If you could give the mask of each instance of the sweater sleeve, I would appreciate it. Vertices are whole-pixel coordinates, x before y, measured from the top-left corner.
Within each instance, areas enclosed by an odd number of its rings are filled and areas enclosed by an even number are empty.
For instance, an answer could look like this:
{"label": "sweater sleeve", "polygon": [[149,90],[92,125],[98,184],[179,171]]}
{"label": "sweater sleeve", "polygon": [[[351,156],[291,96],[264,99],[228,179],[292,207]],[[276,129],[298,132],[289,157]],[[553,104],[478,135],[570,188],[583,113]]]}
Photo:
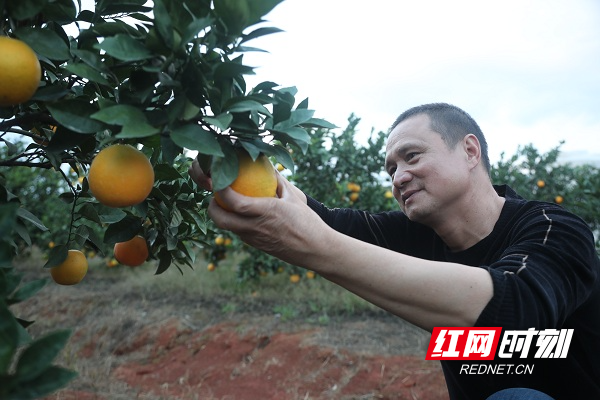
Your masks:
{"label": "sweater sleeve", "polygon": [[507,239],[509,243],[499,258],[487,266],[493,280],[494,296],[483,311],[475,325],[482,326],[501,326],[506,329],[551,328],[560,327],[575,310],[588,300],[593,291],[598,289],[598,276],[600,269],[600,262],[596,253],[593,235],[585,222],[561,208],[551,205],[540,203],[523,215],[511,231]]}
{"label": "sweater sleeve", "polygon": [[431,258],[432,250],[436,243],[433,231],[423,225],[413,223],[409,221],[405,214],[400,211],[391,211],[376,213],[347,208],[328,208],[321,203],[307,195],[307,205],[318,214],[325,223],[337,231],[362,241],[398,252],[422,258]]}

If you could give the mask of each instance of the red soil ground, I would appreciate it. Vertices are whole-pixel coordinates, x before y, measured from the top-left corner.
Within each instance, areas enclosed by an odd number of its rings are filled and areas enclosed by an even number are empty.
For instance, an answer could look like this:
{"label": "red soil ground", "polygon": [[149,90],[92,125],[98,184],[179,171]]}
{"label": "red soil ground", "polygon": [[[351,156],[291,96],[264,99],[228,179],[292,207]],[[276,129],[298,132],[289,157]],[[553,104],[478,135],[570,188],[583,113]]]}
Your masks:
{"label": "red soil ground", "polygon": [[[279,399],[383,399],[440,400],[448,398],[440,367],[436,362],[424,361],[423,356],[369,354],[340,348],[316,345],[312,339],[317,335],[319,328],[292,332],[275,332],[270,335],[262,335],[253,330],[241,333],[239,323],[223,322],[196,332],[174,318],[160,328],[149,326],[138,334],[135,340],[114,349],[114,356],[132,359],[115,367],[111,372],[112,380],[124,382],[138,394],[138,399],[141,393],[163,399],[233,399],[250,400]],[[52,399],[111,399],[102,395],[83,391],[64,390]],[[95,339],[81,347],[81,355],[94,358]]]}

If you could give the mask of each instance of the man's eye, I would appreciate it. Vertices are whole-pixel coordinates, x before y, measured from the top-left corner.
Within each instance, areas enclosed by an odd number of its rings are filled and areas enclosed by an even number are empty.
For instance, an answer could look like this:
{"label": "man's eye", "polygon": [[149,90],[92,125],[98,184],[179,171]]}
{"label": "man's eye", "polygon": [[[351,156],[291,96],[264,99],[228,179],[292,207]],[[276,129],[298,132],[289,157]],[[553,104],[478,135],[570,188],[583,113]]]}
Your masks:
{"label": "man's eye", "polygon": [[411,152],[406,155],[406,161],[410,161],[415,158],[418,154],[417,152]]}

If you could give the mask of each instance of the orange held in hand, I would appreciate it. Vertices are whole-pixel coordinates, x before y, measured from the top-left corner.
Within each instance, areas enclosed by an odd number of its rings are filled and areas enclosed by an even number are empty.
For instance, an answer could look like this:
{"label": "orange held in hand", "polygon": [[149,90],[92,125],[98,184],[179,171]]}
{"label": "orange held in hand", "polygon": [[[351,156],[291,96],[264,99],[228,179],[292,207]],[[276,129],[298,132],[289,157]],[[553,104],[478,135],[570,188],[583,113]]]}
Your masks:
{"label": "orange held in hand", "polygon": [[[275,197],[277,186],[277,177],[274,167],[266,156],[262,154],[254,161],[247,152],[243,150],[239,150],[237,154],[239,163],[238,176],[230,186],[234,190],[239,193],[247,196],[256,197]],[[218,193],[215,193],[215,201],[223,208],[230,211],[224,204]]]}
{"label": "orange held in hand", "polygon": [[4,36],[0,36],[0,107],[16,105],[27,101],[34,95],[40,83],[41,77],[41,67],[38,59],[35,53],[25,42]]}
{"label": "orange held in hand", "polygon": [[151,191],[154,183],[154,170],[148,158],[140,151],[130,145],[114,144],[100,151],[93,160],[89,170],[88,179],[90,190],[99,202],[110,207],[124,207],[138,204],[145,200]]}
{"label": "orange held in hand", "polygon": [[61,285],[75,285],[81,281],[87,273],[88,269],[88,262],[84,254],[78,250],[69,250],[67,257],[62,263],[55,267],[51,268],[50,272],[52,277],[55,282]]}
{"label": "orange held in hand", "polygon": [[139,235],[127,241],[114,244],[114,258],[120,263],[124,265],[133,267],[138,266],[144,263],[148,257],[149,253],[147,244],[145,238]]}

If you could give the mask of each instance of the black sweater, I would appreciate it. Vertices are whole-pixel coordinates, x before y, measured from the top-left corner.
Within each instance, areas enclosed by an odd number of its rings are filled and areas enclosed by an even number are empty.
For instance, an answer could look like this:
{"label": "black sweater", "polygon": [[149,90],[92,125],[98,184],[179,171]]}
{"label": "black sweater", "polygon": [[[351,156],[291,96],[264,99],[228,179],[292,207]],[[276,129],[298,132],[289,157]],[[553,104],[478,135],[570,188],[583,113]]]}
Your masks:
{"label": "black sweater", "polygon": [[526,387],[537,389],[559,400],[584,399],[600,399],[600,263],[595,248],[593,235],[586,223],[576,216],[555,204],[523,200],[508,186],[495,186],[497,192],[506,199],[501,214],[490,235],[465,251],[452,252],[431,228],[410,221],[400,210],[375,214],[351,209],[329,209],[308,196],[308,204],[331,227],[354,238],[409,255],[430,260],[453,262],[488,269],[493,281],[494,295],[477,320],[475,327],[501,327],[505,330],[550,329],[575,329],[566,359],[532,359],[534,351],[530,351],[528,359],[496,357],[493,363],[533,365],[533,373],[489,374],[469,375],[460,373],[461,366],[469,361],[441,361],[451,399],[464,400],[480,400],[503,388]]}

